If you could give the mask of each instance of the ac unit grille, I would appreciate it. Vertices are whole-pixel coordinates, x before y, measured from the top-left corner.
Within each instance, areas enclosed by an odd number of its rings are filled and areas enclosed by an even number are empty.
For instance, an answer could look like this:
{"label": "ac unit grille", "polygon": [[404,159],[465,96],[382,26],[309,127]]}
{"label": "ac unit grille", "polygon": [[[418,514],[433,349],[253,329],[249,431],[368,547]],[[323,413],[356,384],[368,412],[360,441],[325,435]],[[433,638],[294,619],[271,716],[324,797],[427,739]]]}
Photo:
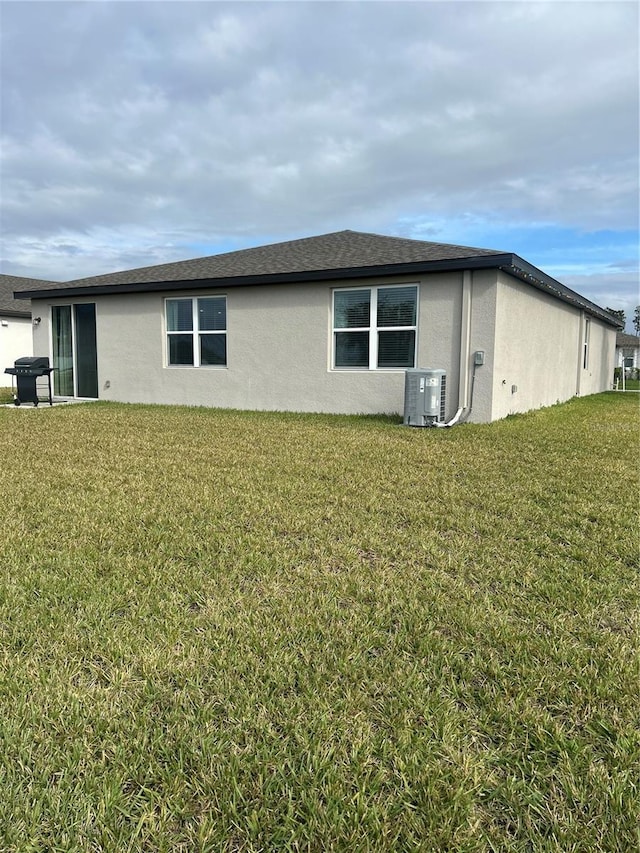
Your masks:
{"label": "ac unit grille", "polygon": [[405,398],[404,425],[425,427],[437,422],[444,422],[446,417],[446,372],[441,369],[413,369],[405,371]]}

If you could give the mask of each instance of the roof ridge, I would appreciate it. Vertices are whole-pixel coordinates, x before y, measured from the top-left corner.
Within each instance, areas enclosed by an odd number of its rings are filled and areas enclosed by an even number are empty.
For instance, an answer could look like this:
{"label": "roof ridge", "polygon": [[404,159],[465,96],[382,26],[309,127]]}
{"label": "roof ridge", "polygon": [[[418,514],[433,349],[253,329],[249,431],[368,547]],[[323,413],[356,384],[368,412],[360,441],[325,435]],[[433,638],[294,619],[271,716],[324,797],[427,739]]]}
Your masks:
{"label": "roof ridge", "polygon": [[368,232],[350,231],[349,233],[361,234],[387,240],[396,240],[404,242],[412,242],[417,244],[430,245],[435,245],[457,249],[467,249],[498,254],[512,254],[512,252],[473,246],[469,246],[465,244],[454,244],[446,242],[425,240],[413,237],[403,237],[399,235],[384,235],[373,232]]}
{"label": "roof ridge", "polygon": [[220,252],[170,261],[165,261],[158,264],[121,269],[65,281],[64,284],[72,284],[76,282],[83,282],[107,276],[157,269],[164,267],[203,261],[215,258],[222,259],[232,255],[259,250],[269,249],[273,247],[302,242],[308,240],[313,240],[345,233],[362,233],[346,230],[331,232],[320,235],[313,235],[268,243]]}
{"label": "roof ridge", "polygon": [[39,277],[31,276],[25,276],[17,275],[10,273],[0,273],[0,279],[15,279],[23,281],[38,281],[54,283],[59,283],[54,280],[50,279],[44,279]]}
{"label": "roof ridge", "polygon": [[[142,275],[147,276],[155,271],[161,276],[172,267],[187,271],[192,264],[201,265],[208,262],[227,263],[242,257],[246,258],[276,251],[289,252],[293,258],[297,249],[302,252],[306,246],[321,246],[322,242],[343,238],[355,238],[354,242],[359,242],[357,238],[368,238],[368,241],[379,241],[383,245],[393,242],[407,246],[411,244],[417,247],[433,248],[438,247],[455,251],[459,258],[460,252],[468,250],[472,254],[493,255],[505,254],[498,251],[449,243],[443,243],[393,235],[387,235],[349,229],[344,229],[317,235],[311,235],[284,240],[204,255],[172,260],[150,265],[125,268],[67,280],[63,284],[78,286],[82,283],[87,286],[115,276],[130,276]],[[50,281],[53,285],[61,283]]]}

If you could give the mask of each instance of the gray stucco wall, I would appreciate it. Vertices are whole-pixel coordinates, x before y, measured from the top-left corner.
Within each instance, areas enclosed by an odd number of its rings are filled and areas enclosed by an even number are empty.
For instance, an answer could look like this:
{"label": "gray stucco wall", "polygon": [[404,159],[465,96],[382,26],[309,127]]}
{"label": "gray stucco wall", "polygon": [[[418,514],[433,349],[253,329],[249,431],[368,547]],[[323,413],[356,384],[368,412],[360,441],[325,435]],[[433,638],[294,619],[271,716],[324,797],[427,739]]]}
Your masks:
{"label": "gray stucco wall", "polygon": [[[611,389],[614,375],[615,360],[616,330],[602,323],[594,318],[590,318],[589,345],[589,354],[587,368],[580,367],[580,373],[579,392],[580,396],[597,393]],[[583,335],[585,318],[583,316]]]}
{"label": "gray stucco wall", "polygon": [[[331,370],[331,348],[332,332],[331,299],[333,287],[419,283],[418,366],[443,367],[451,377],[448,400],[448,417],[457,408],[461,290],[462,274],[445,273],[426,276],[352,282],[246,287],[178,294],[191,295],[225,294],[227,298],[227,368],[167,367],[164,326],[164,299],[177,293],[133,294],[76,299],[74,302],[96,301],[99,398],[108,400],[212,406],[264,410],[320,411],[332,413],[402,413],[404,405],[404,370],[366,371]],[[69,300],[38,300],[43,322],[33,341],[38,353],[51,353],[51,304],[69,304]]]}
{"label": "gray stucco wall", "polygon": [[[474,396],[469,421],[486,422],[611,387],[616,331],[591,317],[588,369],[582,367],[585,316],[583,312],[509,276],[489,269],[357,281],[242,287],[205,291],[115,295],[77,298],[74,302],[96,302],[99,398],[113,401],[197,405],[229,408],[344,413],[402,413],[404,406],[404,370],[331,370],[333,288],[416,283],[419,287],[417,367],[443,368],[447,373],[447,420],[453,416],[465,391],[465,382],[459,383],[461,357],[467,359],[466,403]],[[163,300],[170,295],[199,296],[223,293],[227,298],[227,368],[167,367]],[[34,353],[51,355],[51,305],[70,303],[69,299],[34,300],[33,309],[43,320],[34,331]],[[484,364],[473,370],[473,358],[476,351],[484,352]],[[468,313],[468,327],[462,324]]]}
{"label": "gray stucco wall", "polygon": [[583,347],[586,317],[583,311],[500,272],[496,296],[496,328],[494,372],[491,419],[495,420],[508,415],[565,401],[573,396],[597,393],[611,387],[616,334],[614,329],[605,325],[593,317],[589,318],[590,333],[588,369],[583,368]]}
{"label": "gray stucco wall", "polygon": [[[470,422],[483,423],[491,420],[492,404],[492,392],[494,380],[494,356],[496,329],[495,317],[496,307],[496,272],[492,270],[484,270],[471,273],[471,321],[468,364],[469,386],[469,401],[472,410],[466,419]],[[474,369],[473,365],[474,353],[479,351],[484,352],[484,364]]]}

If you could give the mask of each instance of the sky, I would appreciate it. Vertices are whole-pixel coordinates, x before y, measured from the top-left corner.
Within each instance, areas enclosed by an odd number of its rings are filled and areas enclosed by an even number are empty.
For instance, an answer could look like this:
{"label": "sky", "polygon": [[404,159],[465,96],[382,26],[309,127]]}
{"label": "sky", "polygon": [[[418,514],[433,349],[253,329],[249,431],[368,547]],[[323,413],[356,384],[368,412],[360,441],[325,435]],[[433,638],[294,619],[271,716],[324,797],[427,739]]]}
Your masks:
{"label": "sky", "polygon": [[514,252],[603,307],[625,310],[629,322],[639,301],[639,3],[611,0],[393,2],[244,2],[0,1],[0,273],[61,281],[347,229]]}

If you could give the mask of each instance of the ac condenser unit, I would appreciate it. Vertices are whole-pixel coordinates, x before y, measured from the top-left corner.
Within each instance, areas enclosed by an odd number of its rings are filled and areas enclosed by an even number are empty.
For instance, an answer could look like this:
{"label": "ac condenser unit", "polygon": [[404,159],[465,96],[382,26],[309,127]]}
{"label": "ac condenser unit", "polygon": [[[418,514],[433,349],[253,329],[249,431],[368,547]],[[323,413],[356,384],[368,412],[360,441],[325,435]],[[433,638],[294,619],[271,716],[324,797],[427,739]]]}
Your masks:
{"label": "ac condenser unit", "polygon": [[445,421],[446,387],[446,371],[442,369],[425,369],[406,369],[405,376],[404,425],[423,427],[430,426],[437,422],[441,423]]}

